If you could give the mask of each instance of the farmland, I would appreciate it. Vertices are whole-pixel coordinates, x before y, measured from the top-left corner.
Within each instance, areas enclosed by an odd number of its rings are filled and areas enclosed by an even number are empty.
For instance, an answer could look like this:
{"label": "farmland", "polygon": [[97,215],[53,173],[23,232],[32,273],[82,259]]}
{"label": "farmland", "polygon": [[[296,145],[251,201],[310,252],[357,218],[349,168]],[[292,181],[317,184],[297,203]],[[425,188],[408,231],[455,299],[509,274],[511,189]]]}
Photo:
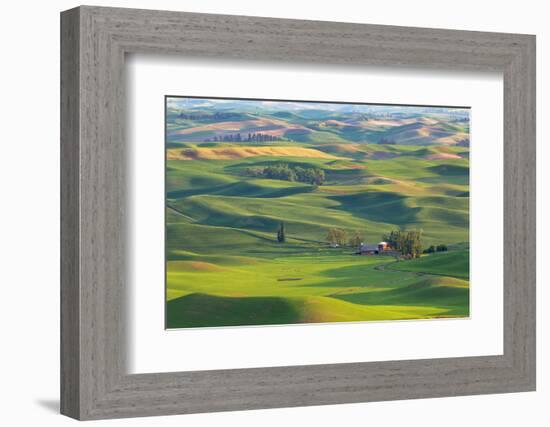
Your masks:
{"label": "farmland", "polygon": [[[469,126],[464,110],[370,108],[345,110],[335,105],[311,105],[238,101],[219,103],[210,100],[169,98],[167,103],[166,196],[167,328],[172,328],[464,317],[469,315]],[[376,244],[391,230],[421,229],[423,246],[447,244],[449,251],[423,255],[419,258],[397,261],[393,256],[358,256],[353,245],[328,246],[327,230],[334,228],[360,234],[363,241]],[[322,173],[322,182],[310,183],[291,176],[295,173],[312,170]],[[288,178],[269,179],[257,171],[282,168],[291,174]],[[285,241],[277,240],[277,231],[284,223]]]}

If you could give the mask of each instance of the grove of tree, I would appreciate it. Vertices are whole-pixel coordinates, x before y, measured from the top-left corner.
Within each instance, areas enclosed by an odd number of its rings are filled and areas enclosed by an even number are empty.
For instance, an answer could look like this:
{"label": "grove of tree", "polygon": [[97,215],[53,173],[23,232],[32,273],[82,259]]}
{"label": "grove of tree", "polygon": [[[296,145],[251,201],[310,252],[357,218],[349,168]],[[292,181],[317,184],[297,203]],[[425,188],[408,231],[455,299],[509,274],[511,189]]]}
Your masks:
{"label": "grove of tree", "polygon": [[325,174],[323,170],[318,168],[312,167],[310,168],[306,167],[294,166],[286,164],[277,164],[263,167],[256,166],[247,168],[245,171],[246,175],[271,179],[302,182],[314,185],[322,185],[325,180]]}
{"label": "grove of tree", "polygon": [[347,242],[347,233],[345,230],[338,228],[330,228],[327,233],[326,240],[332,245],[337,245],[342,246],[346,244]]}
{"label": "grove of tree", "polygon": [[395,230],[397,231],[392,231],[388,234],[383,236],[383,240],[387,242],[391,247],[393,249],[399,252],[403,255],[415,258],[419,257],[422,253],[422,245],[421,241],[422,235],[422,230]]}

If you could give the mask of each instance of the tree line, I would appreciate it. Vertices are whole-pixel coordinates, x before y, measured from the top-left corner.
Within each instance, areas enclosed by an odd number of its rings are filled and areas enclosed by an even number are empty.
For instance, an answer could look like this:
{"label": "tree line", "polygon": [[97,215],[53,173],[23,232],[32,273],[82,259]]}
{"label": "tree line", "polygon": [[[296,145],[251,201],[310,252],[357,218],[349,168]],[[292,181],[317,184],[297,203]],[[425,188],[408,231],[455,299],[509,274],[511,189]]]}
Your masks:
{"label": "tree line", "polygon": [[441,245],[433,246],[435,245],[430,245],[428,248],[423,251],[423,253],[427,253],[442,252],[448,251],[448,247],[444,244],[439,244]]}
{"label": "tree line", "polygon": [[215,136],[211,138],[207,138],[202,142],[266,142],[279,141],[282,139],[273,135],[268,134],[256,133],[249,133],[245,136],[242,136],[240,132],[235,134],[229,134],[225,135]]}
{"label": "tree line", "polygon": [[[423,253],[443,252],[449,250],[445,244],[441,244],[436,246],[432,245],[423,251],[421,242],[423,230],[395,230],[382,236],[382,240],[388,244],[391,250],[398,252],[403,256],[409,258],[418,258]],[[345,229],[333,227],[328,229],[325,239],[331,246],[343,246],[358,247],[364,242],[363,237],[360,231],[355,230],[349,234]],[[277,230],[277,241],[283,244],[286,240],[284,222],[281,222]]]}
{"label": "tree line", "polygon": [[[423,253],[421,240],[422,238],[422,230],[396,230],[382,236],[382,240],[388,243],[389,247],[393,250],[401,253],[401,255],[414,258],[418,257]],[[352,247],[357,247],[363,243],[363,235],[358,231],[353,231],[349,237],[346,230],[339,228],[330,228],[327,233],[326,240],[331,245],[345,246],[347,244]]]}
{"label": "tree line", "polygon": [[310,168],[306,167],[294,166],[286,164],[277,164],[263,167],[257,166],[246,168],[245,174],[250,176],[271,179],[290,181],[302,182],[314,185],[322,185],[325,181],[325,175],[324,170],[313,167]]}
{"label": "tree line", "polygon": [[201,113],[197,112],[189,113],[180,112],[178,115],[178,118],[186,120],[212,120],[210,119],[219,120],[224,120],[242,118],[243,116],[241,113],[229,112]]}

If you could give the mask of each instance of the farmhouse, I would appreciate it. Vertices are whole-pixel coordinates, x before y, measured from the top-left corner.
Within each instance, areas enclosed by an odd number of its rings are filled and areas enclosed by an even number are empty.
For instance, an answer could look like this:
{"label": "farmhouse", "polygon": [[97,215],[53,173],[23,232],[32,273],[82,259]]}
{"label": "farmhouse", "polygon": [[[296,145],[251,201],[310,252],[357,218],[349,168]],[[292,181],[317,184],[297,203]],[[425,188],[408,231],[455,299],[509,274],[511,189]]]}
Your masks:
{"label": "farmhouse", "polygon": [[388,243],[383,241],[376,244],[369,244],[361,243],[356,253],[358,255],[394,255],[396,251],[393,251],[391,247]]}

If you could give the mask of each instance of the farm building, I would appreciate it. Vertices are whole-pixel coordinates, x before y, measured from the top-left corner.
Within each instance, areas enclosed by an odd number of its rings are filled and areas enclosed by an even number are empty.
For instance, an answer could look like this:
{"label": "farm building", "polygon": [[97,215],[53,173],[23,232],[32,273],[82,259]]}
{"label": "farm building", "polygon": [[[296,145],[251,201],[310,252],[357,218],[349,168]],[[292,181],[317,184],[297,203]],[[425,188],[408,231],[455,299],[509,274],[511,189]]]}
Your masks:
{"label": "farm building", "polygon": [[396,252],[392,250],[391,246],[386,242],[380,242],[377,244],[369,244],[361,243],[356,254],[361,255],[394,255]]}
{"label": "farm building", "polygon": [[378,255],[379,253],[378,245],[371,245],[362,243],[359,247],[357,252],[356,253],[356,254],[361,255]]}
{"label": "farm building", "polygon": [[389,244],[387,242],[383,241],[381,242],[379,242],[377,246],[378,246],[379,251],[383,251],[390,250],[391,248]]}

